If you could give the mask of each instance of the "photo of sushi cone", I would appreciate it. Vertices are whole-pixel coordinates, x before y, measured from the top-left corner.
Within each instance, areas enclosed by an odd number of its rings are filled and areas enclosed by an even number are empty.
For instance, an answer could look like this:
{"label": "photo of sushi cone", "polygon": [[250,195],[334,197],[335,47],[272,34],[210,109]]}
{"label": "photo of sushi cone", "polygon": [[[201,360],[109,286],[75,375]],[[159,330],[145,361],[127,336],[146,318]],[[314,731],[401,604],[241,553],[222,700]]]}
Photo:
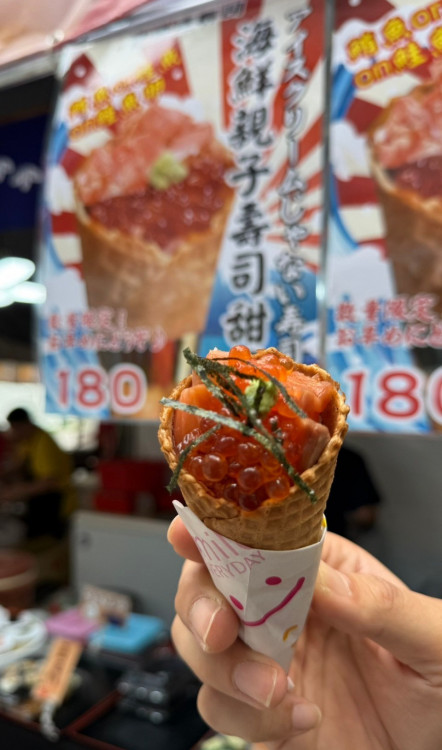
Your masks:
{"label": "photo of sushi cone", "polygon": [[192,374],[179,383],[168,399],[164,399],[159,428],[159,442],[180,489],[186,504],[207,528],[247,547],[264,550],[295,550],[319,543],[324,531],[324,513],[340,449],[347,430],[346,418],[349,410],[338,384],[320,366],[299,364],[272,348],[258,351],[254,356],[245,346],[236,346],[226,353],[215,350],[205,358],[186,355],[193,370]]}
{"label": "photo of sushi cone", "polygon": [[380,206],[384,217],[388,257],[391,262],[397,293],[405,295],[430,294],[434,296],[434,312],[442,315],[442,126],[441,122],[442,102],[442,67],[434,68],[433,79],[417,86],[407,95],[393,99],[371,126],[368,133],[372,174],[376,184]]}
{"label": "photo of sushi cone", "polygon": [[77,170],[74,177],[77,222],[82,251],[82,267],[89,308],[108,307],[127,310],[127,326],[162,329],[167,339],[175,341],[187,333],[198,333],[204,329],[220,248],[233,203],[234,191],[226,182],[226,174],[233,165],[232,155],[214,136],[212,124],[198,122],[180,111],[154,104],[147,109],[133,113],[119,122],[113,136],[103,145],[93,150]]}

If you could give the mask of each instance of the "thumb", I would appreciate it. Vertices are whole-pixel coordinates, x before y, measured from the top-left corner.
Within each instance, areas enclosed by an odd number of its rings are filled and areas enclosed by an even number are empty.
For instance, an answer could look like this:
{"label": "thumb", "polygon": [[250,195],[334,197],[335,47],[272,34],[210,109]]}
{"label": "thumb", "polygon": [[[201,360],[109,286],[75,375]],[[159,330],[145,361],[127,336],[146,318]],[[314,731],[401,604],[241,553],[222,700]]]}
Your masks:
{"label": "thumb", "polygon": [[423,675],[434,673],[436,667],[438,673],[442,673],[442,601],[413,592],[382,577],[363,573],[343,574],[322,561],[320,568],[313,603],[314,613],[338,630],[353,636],[367,637],[386,649],[397,659]]}

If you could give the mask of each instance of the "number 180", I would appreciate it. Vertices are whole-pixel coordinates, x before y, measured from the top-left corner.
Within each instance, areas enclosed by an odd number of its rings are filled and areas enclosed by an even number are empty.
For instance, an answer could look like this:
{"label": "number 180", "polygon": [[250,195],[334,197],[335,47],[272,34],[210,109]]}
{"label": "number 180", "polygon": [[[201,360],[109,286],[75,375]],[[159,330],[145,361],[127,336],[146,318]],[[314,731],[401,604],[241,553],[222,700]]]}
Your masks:
{"label": "number 180", "polygon": [[60,409],[67,410],[73,404],[83,412],[96,412],[103,408],[108,407],[117,414],[126,415],[134,414],[141,409],[145,402],[147,391],[147,383],[145,374],[142,369],[132,364],[123,363],[114,366],[107,373],[103,368],[95,366],[85,366],[74,371],[66,369],[57,370],[58,391],[57,398]]}

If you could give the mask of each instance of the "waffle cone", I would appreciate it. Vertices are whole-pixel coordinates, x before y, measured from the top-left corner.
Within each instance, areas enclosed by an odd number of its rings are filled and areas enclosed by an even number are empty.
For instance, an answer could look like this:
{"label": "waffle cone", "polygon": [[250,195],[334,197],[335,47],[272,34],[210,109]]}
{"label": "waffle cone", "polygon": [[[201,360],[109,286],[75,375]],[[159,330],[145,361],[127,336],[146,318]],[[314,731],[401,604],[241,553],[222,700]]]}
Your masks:
{"label": "waffle cone", "polygon": [[179,243],[173,254],[167,254],[158,245],[115,230],[110,230],[90,218],[83,205],[77,200],[77,225],[82,248],[82,265],[89,306],[93,308],[108,307],[126,310],[128,328],[141,327],[153,329],[161,329],[169,340],[175,340],[190,332],[199,332],[204,329],[221,245],[234,197],[234,189],[229,189],[228,197],[220,210],[215,213],[207,230],[189,234]]}
{"label": "waffle cone", "polygon": [[[376,131],[384,127],[396,102],[394,99],[383,111],[372,125],[368,133],[371,173],[375,183],[385,225],[385,237],[388,254],[393,272],[397,293],[413,296],[417,294],[433,294],[435,298],[434,312],[442,315],[442,199],[438,197],[425,198],[416,190],[400,188],[376,157],[375,139]],[[424,98],[434,90],[434,83],[418,85],[414,90],[413,95],[416,100]]]}
{"label": "waffle cone", "polygon": [[[215,498],[192,476],[183,469],[180,473],[178,483],[187,505],[208,528],[238,543],[257,549],[284,550],[301,548],[317,542],[321,538],[324,512],[335,470],[338,454],[347,430],[346,416],[349,410],[338,384],[334,382],[328,373],[316,365],[295,364],[295,369],[308,376],[319,374],[322,379],[332,382],[336,386],[335,396],[324,415],[324,423],[328,426],[331,438],[316,464],[302,473],[302,479],[314,490],[318,500],[313,504],[305,492],[296,485],[292,487],[288,496],[283,500],[268,499],[255,511],[245,511],[232,502],[220,497]],[[172,470],[176,469],[177,459],[173,442],[173,426],[174,410],[170,407],[163,407],[160,418],[159,443]],[[182,390],[190,385],[191,378],[187,377],[175,388],[170,398],[178,400]],[[264,353],[271,351],[288,360],[274,349],[262,350],[255,355],[258,360]]]}

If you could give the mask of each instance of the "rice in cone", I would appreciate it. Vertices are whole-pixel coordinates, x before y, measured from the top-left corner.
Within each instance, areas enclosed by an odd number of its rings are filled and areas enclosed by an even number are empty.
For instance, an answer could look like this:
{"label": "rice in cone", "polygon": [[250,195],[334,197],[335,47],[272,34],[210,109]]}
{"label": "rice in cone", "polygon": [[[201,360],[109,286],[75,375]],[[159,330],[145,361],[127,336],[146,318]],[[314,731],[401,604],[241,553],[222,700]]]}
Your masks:
{"label": "rice in cone", "polygon": [[93,151],[77,171],[74,179],[78,229],[82,247],[82,265],[89,306],[93,308],[110,307],[126,310],[128,327],[161,328],[168,339],[175,340],[189,332],[200,332],[204,328],[221,245],[233,202],[234,190],[228,186],[224,176],[234,164],[230,152],[215,138],[210,124],[197,122],[183,113],[155,104],[145,111],[134,114],[121,122],[114,138]]}
{"label": "rice in cone", "polygon": [[[307,448],[313,463],[300,474],[301,486],[295,483],[284,497],[269,497],[251,511],[213,491],[209,491],[206,483],[199,481],[185,468],[181,469],[178,479],[179,486],[187,505],[208,528],[239,543],[256,549],[281,550],[301,548],[318,542],[322,535],[324,512],[334,474],[338,454],[347,430],[346,416],[349,410],[339,386],[328,373],[316,365],[307,366],[295,363],[275,349],[260,350],[254,358],[258,365],[272,355],[286,370],[314,379],[315,383],[327,383],[329,398],[326,408],[320,416],[322,425],[311,429]],[[159,434],[159,442],[171,469],[176,471],[178,463],[178,454],[174,436],[174,421],[178,413],[170,406],[163,406]],[[192,380],[190,375],[178,385],[171,394],[171,400],[178,401],[185,390],[191,386]],[[324,427],[328,429],[329,437],[324,441]],[[246,347],[237,347],[230,352],[231,357],[238,350]],[[311,490],[310,495],[306,491],[306,486]]]}

